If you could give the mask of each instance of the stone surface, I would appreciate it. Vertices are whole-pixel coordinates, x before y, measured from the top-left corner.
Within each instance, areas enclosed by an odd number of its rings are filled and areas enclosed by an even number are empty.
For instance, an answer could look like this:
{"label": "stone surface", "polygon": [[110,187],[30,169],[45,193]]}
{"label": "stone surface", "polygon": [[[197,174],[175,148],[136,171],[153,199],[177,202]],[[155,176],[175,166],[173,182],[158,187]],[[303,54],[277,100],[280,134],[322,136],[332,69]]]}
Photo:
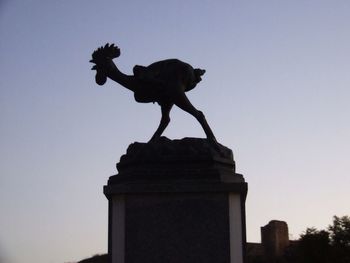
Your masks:
{"label": "stone surface", "polygon": [[151,263],[160,262],[174,263],[197,262],[205,263],[220,262],[229,262],[230,257],[229,236],[228,203],[227,196],[223,193],[213,193],[209,194],[205,193],[198,194],[188,193],[173,193],[164,195],[154,194],[144,195],[140,194],[131,196],[126,201],[126,234],[125,256],[126,262],[147,262]]}
{"label": "stone surface", "polygon": [[110,177],[109,184],[127,182],[143,181],[146,180],[149,182],[154,181],[160,182],[169,181],[207,181],[212,183],[217,182],[231,182],[244,181],[242,176],[235,173],[235,164],[232,152],[229,148],[221,145],[214,145],[206,139],[194,138],[186,138],[179,140],[171,140],[162,136],[159,140],[146,143],[141,143],[135,142],[128,147],[126,154],[121,157],[120,161],[117,165],[118,175]]}
{"label": "stone surface", "polygon": [[104,192],[109,201],[109,253],[112,263],[170,263],[174,262],[191,263],[195,262],[208,263],[216,262],[229,263],[244,263],[246,235],[245,226],[245,200],[247,192],[247,185],[242,175],[235,173],[235,166],[232,151],[225,146],[212,144],[205,139],[189,138],[178,140],[170,140],[162,136],[159,140],[148,143],[132,143],[117,165],[118,174],[110,177],[107,184],[104,188]]}
{"label": "stone surface", "polygon": [[289,237],[288,226],[286,222],[276,220],[272,220],[266,225],[261,228],[261,234],[262,244],[264,248],[266,257],[269,259],[274,258],[278,258],[283,256],[286,248],[289,246]]}
{"label": "stone surface", "polygon": [[140,143],[136,142],[130,145],[127,150],[127,153],[121,157],[120,161],[117,165],[118,172],[121,172],[130,166],[136,163],[141,164],[166,164],[164,165],[183,163],[190,164],[194,162],[202,164],[216,162],[230,166],[234,168],[233,154],[231,150],[225,146],[219,145],[216,147],[206,139],[196,138],[184,138],[180,140],[171,140],[165,137],[161,137],[159,140],[146,143]]}

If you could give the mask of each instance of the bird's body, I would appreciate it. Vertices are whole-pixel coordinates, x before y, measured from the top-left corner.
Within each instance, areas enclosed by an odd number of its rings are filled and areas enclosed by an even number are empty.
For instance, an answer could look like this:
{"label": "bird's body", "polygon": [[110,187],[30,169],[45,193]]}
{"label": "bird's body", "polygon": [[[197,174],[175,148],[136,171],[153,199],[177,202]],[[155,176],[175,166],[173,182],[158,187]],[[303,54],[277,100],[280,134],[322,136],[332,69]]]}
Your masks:
{"label": "bird's body", "polygon": [[[177,59],[168,59],[153,63],[146,67],[137,65],[133,69],[134,76],[140,84],[134,91],[135,100],[138,102],[157,102],[161,105],[171,101],[173,96],[174,96],[179,92],[186,92],[194,88],[201,79],[199,73],[204,74],[204,71],[199,69],[195,69],[190,65]],[[178,85],[173,85],[173,83],[178,83]]]}

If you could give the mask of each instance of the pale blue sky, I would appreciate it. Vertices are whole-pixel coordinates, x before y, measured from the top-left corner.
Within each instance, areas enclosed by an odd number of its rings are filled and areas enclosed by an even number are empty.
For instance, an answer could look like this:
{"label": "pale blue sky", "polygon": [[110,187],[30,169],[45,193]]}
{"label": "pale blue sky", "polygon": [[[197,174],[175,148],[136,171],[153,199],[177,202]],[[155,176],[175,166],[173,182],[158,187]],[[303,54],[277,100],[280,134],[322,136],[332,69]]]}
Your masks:
{"label": "pale blue sky", "polygon": [[[0,4],[0,193],[0,255],[9,263],[53,263],[73,261],[107,251],[107,201],[101,190],[110,175],[116,173],[115,164],[131,142],[149,140],[158,124],[161,112],[156,104],[136,104],[131,93],[110,81],[103,87],[96,86],[88,61],[94,48],[111,41],[120,46],[122,55],[115,61],[124,72],[130,73],[134,64],[147,65],[157,60],[175,57],[207,70],[200,85],[188,95],[195,106],[202,110],[220,142],[233,149],[238,170],[250,185],[246,204],[248,241],[260,241],[260,227],[272,219],[288,221],[291,236],[295,239],[307,227],[325,228],[331,221],[333,215],[350,215],[349,173],[350,139],[350,15],[350,2],[346,0],[254,1],[184,1],[75,1],[2,0]],[[204,137],[204,133],[194,118],[174,108],[171,115],[172,121],[165,133],[169,138]]]}

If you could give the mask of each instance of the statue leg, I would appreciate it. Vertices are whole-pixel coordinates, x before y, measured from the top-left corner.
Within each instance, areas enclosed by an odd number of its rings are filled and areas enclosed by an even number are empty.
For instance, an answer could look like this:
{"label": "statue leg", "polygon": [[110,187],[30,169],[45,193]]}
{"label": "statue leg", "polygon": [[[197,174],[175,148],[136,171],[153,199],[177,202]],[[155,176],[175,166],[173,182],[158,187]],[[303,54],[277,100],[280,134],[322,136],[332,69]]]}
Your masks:
{"label": "statue leg", "polygon": [[156,139],[160,138],[161,134],[163,133],[165,129],[168,125],[170,121],[170,112],[173,105],[174,104],[164,104],[166,105],[161,105],[161,111],[162,115],[159,126],[158,127],[156,131],[152,137],[150,141],[156,140]]}
{"label": "statue leg", "polygon": [[207,137],[207,139],[215,143],[216,144],[217,142],[215,137],[205,118],[204,114],[193,106],[185,94],[186,93],[181,93],[183,94],[178,94],[174,99],[175,105],[187,112],[196,118],[201,125]]}

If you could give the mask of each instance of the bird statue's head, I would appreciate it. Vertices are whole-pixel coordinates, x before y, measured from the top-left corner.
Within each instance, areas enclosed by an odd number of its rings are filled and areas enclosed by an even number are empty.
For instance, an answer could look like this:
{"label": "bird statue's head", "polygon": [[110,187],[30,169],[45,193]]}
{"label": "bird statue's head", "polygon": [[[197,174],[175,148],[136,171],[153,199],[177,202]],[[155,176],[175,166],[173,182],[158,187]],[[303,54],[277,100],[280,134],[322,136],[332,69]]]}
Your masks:
{"label": "bird statue's head", "polygon": [[89,62],[96,64],[92,67],[92,70],[97,70],[95,78],[97,84],[99,85],[103,85],[107,81],[107,77],[105,73],[104,73],[106,70],[108,66],[108,62],[113,59],[120,56],[120,49],[112,44],[107,43],[104,47],[102,46],[93,52],[92,57],[92,58]]}

